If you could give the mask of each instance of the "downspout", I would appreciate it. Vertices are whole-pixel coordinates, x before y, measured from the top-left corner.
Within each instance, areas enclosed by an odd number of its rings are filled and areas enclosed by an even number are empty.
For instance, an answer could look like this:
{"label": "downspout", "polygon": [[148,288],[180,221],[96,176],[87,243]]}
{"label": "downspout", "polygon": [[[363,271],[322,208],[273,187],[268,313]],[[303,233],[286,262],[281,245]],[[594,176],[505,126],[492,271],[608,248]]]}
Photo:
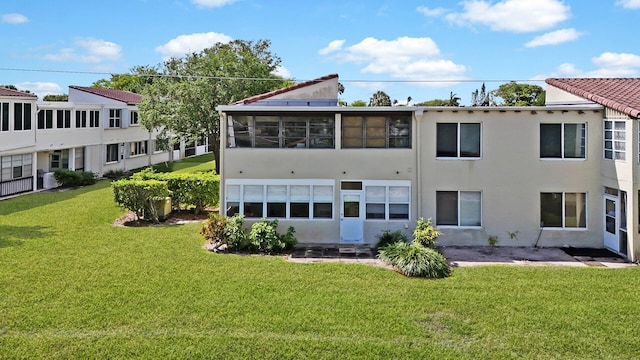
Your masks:
{"label": "downspout", "polygon": [[[422,180],[421,157],[421,143],[420,139],[421,129],[421,121],[424,115],[423,109],[419,109],[414,112],[414,116],[416,123],[416,130],[412,136],[414,137],[415,141],[416,157],[415,155],[416,163],[415,167],[416,175],[416,187],[418,204],[417,205],[417,215],[416,219],[423,217],[423,213],[422,208],[423,204],[422,189]],[[420,119],[417,117],[420,116]]]}
{"label": "downspout", "polygon": [[219,214],[225,216],[227,213],[225,207],[225,171],[223,158],[226,150],[225,145],[228,124],[227,123],[227,113],[219,112],[220,129],[219,144],[219,158],[220,164],[217,165],[220,171],[219,178]]}

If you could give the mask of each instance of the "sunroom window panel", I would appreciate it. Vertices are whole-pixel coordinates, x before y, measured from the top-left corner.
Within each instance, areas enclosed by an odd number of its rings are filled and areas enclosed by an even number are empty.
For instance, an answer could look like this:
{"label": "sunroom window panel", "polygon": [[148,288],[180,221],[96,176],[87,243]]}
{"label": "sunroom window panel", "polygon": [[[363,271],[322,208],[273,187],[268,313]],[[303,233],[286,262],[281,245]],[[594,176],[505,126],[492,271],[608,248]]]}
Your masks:
{"label": "sunroom window panel", "polygon": [[476,123],[471,124],[461,123],[460,126],[460,157],[471,157],[475,158],[480,157],[480,146],[481,148],[480,139],[480,124]]}
{"label": "sunroom window panel", "polygon": [[332,203],[314,203],[313,206],[313,217],[316,218],[332,218],[333,214],[332,215],[333,208]]}
{"label": "sunroom window panel", "polygon": [[252,147],[251,139],[250,134],[250,116],[237,116],[235,115],[231,117],[231,126],[228,127],[228,147]]}
{"label": "sunroom window panel", "polygon": [[267,217],[272,218],[285,218],[286,216],[286,202],[268,202],[267,205]]}
{"label": "sunroom window panel", "polygon": [[389,219],[409,219],[409,205],[407,204],[389,204]]}
{"label": "sunroom window panel", "polygon": [[389,186],[389,201],[392,202],[409,202],[410,194],[409,187],[405,186]]}
{"label": "sunroom window panel", "polygon": [[227,201],[236,201],[234,202],[240,201],[240,185],[227,185],[226,198]]}
{"label": "sunroom window panel", "polygon": [[386,202],[386,187],[384,186],[366,186],[365,195],[365,201],[368,202]]}
{"label": "sunroom window panel", "polygon": [[260,148],[280,148],[280,143],[279,139],[280,133],[280,123],[278,118],[273,116],[256,116],[255,121],[255,147]]}
{"label": "sunroom window panel", "polygon": [[313,188],[313,201],[316,202],[333,202],[333,187],[330,185],[314,185]]}
{"label": "sunroom window panel", "polygon": [[309,202],[310,200],[310,186],[308,185],[291,185],[290,188],[290,200],[293,202]]}
{"label": "sunroom window panel", "polygon": [[459,193],[460,205],[460,226],[481,226],[481,192],[474,192],[462,191]]}
{"label": "sunroom window panel", "polygon": [[245,185],[243,191],[244,189],[244,192],[243,197],[244,201],[263,201],[264,196],[263,192],[263,188],[264,189],[262,185]]}
{"label": "sunroom window panel", "polygon": [[457,149],[458,127],[458,123],[438,123],[437,126],[437,157],[458,157]]}
{"label": "sunroom window panel", "polygon": [[562,128],[561,124],[540,124],[540,158],[562,158]]}
{"label": "sunroom window panel", "polygon": [[366,219],[385,219],[385,214],[386,212],[384,203],[367,203],[365,207],[366,213]]}
{"label": "sunroom window panel", "polygon": [[263,217],[263,203],[261,202],[247,202],[245,201],[243,205],[244,205],[244,216],[248,218],[259,218]]}
{"label": "sunroom window panel", "polygon": [[309,203],[307,202],[302,203],[298,202],[291,202],[290,205],[290,217],[293,218],[309,218]]}

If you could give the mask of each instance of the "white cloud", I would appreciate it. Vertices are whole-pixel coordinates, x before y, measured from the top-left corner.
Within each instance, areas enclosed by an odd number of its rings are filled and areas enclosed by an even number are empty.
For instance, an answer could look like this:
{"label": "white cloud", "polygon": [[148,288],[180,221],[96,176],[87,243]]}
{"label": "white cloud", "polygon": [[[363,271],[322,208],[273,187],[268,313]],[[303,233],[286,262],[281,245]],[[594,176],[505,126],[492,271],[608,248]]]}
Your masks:
{"label": "white cloud", "polygon": [[616,0],[616,5],[621,6],[624,8],[633,9],[640,9],[640,0],[618,0],[617,2]]}
{"label": "white cloud", "polygon": [[[351,63],[363,66],[359,71],[366,74],[387,75],[396,78],[410,80],[440,80],[463,79],[467,68],[463,65],[456,64],[452,61],[442,58],[439,48],[431,38],[419,38],[403,37],[393,40],[380,40],[370,37],[354,45],[343,48],[341,43],[340,48],[332,52],[328,59],[341,63]],[[427,83],[427,85],[435,86],[442,85],[436,83]]]}
{"label": "white cloud", "polygon": [[290,79],[291,77],[290,71],[283,66],[279,65],[273,72],[273,74],[281,77],[285,79]]}
{"label": "white cloud", "polygon": [[345,40],[332,40],[328,45],[328,46],[318,51],[319,55],[326,55],[330,53],[335,52],[342,49],[342,47],[345,42]]}
{"label": "white cloud", "polygon": [[576,40],[583,34],[572,28],[568,28],[554,31],[538,36],[533,39],[525,44],[526,47],[535,47],[549,45],[555,45]]}
{"label": "white cloud", "polygon": [[206,33],[196,33],[188,35],[181,35],[173,39],[161,46],[156,47],[155,50],[165,56],[165,58],[176,57],[181,57],[187,54],[199,51],[212,46],[218,43],[228,43],[233,39],[226,35],[213,32],[208,32]]}
{"label": "white cloud", "polygon": [[450,22],[461,26],[478,24],[488,26],[495,31],[526,32],[540,31],[551,28],[570,17],[570,7],[559,0],[504,0],[494,4],[485,0],[467,0],[462,2],[464,11],[460,13],[449,13],[444,17]]}
{"label": "white cloud", "polygon": [[212,8],[219,7],[230,4],[236,1],[237,0],[191,0],[191,2],[199,6],[204,7]]}
{"label": "white cloud", "polygon": [[537,78],[562,77],[576,77],[599,78],[640,77],[640,55],[624,53],[618,53],[606,52],[596,57],[592,58],[592,62],[597,68],[593,70],[586,71],[581,69],[570,63],[564,63],[558,66],[555,72],[548,74],[539,74]]}
{"label": "white cloud", "polygon": [[58,50],[58,52],[44,55],[44,59],[59,62],[77,62],[95,64],[117,61],[121,59],[121,46],[112,42],[96,39],[86,38],[88,39],[78,39],[74,41],[75,47],[68,47]]}
{"label": "white cloud", "polygon": [[45,95],[56,94],[62,94],[63,92],[62,88],[58,84],[50,82],[23,82],[14,85],[21,91],[25,91],[27,90],[37,95],[41,100]]}
{"label": "white cloud", "polygon": [[3,14],[1,17],[1,21],[5,23],[14,24],[20,24],[28,22],[28,18],[25,16],[21,14],[13,13],[9,13],[7,14]]}
{"label": "white cloud", "polygon": [[439,16],[444,14],[447,10],[443,8],[437,8],[431,9],[425,6],[418,6],[416,10],[426,16],[430,17],[434,17]]}

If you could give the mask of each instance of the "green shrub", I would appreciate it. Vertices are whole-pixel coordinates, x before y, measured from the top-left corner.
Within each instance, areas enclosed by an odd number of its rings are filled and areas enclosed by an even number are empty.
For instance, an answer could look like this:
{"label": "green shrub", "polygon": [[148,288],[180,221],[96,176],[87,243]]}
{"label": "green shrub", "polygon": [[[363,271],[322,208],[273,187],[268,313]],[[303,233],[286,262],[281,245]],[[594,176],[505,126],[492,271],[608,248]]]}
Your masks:
{"label": "green shrub", "polygon": [[218,205],[219,199],[219,178],[214,174],[210,172],[190,174],[191,173],[157,173],[151,168],[147,168],[134,174],[131,178],[142,180],[148,180],[152,179],[167,182],[168,188],[172,194],[172,206],[177,209],[184,207],[193,207],[196,214],[209,206],[214,206]]}
{"label": "green shrub", "polygon": [[222,245],[226,245],[227,249],[245,250],[249,248],[248,237],[242,226],[243,226],[244,220],[243,215],[237,214],[232,217],[228,217],[216,213],[212,213],[201,229],[200,234],[204,236],[208,243],[213,244],[218,248]]}
{"label": "green shrub", "polygon": [[244,223],[244,216],[241,214],[235,214],[234,216],[227,218],[227,222],[225,227],[224,234],[228,247],[234,249],[243,250],[249,248],[249,241],[248,236],[243,227]]}
{"label": "green shrub", "polygon": [[225,232],[228,220],[226,216],[221,215],[217,213],[211,213],[201,229],[200,234],[204,236],[208,243],[214,244],[219,242],[223,243],[226,242],[226,237]]}
{"label": "green shrub", "polygon": [[166,198],[170,193],[165,182],[154,180],[143,180],[121,179],[111,183],[114,194],[114,200],[120,206],[128,210],[135,212],[137,220],[143,217],[158,223],[158,215],[153,200]]}
{"label": "green shrub", "polygon": [[105,178],[114,179],[119,179],[125,177],[126,175],[125,171],[121,169],[113,169],[115,170],[110,170],[105,172],[103,175]]}
{"label": "green shrub", "polygon": [[386,263],[392,266],[401,273],[407,276],[414,277],[437,278],[443,278],[450,275],[450,269],[446,259],[443,255],[431,248],[420,245],[416,243],[408,244],[398,242],[387,246],[380,251],[379,258]]}
{"label": "green shrub", "polygon": [[406,235],[400,231],[396,230],[396,231],[385,230],[376,236],[378,241],[376,245],[376,249],[381,249],[391,244],[399,242],[408,243],[408,239]]}
{"label": "green shrub", "polygon": [[288,229],[286,234],[277,234],[278,219],[270,220],[263,219],[262,221],[254,223],[249,234],[249,240],[253,249],[261,252],[270,253],[279,253],[292,248],[297,242],[297,240],[294,235],[295,230],[291,225]]}
{"label": "green shrub", "polygon": [[59,184],[64,187],[70,187],[83,186],[95,184],[97,178],[96,174],[90,172],[80,171],[76,171],[65,169],[59,169],[54,171],[54,177]]}
{"label": "green shrub", "polygon": [[413,242],[429,248],[435,248],[437,244],[437,237],[442,234],[437,228],[433,226],[431,218],[428,218],[426,221],[422,218],[418,218],[416,228],[413,233],[414,238]]}

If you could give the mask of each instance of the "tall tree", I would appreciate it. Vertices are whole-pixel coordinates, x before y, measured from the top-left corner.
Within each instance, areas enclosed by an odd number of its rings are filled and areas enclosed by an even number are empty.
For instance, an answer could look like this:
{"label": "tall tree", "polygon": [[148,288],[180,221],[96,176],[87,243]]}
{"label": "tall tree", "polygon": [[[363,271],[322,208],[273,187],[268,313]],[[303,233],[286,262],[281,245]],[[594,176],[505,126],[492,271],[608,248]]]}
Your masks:
{"label": "tall tree", "polygon": [[379,90],[371,96],[369,103],[369,106],[390,106],[392,105],[390,97],[384,92]]}
{"label": "tall tree", "polygon": [[503,102],[498,104],[505,106],[544,106],[545,102],[545,92],[543,88],[537,85],[518,83],[511,81],[501,85],[496,90],[490,91],[493,96],[501,98]]}
{"label": "tall tree", "polygon": [[56,95],[52,94],[48,94],[50,95],[46,95],[43,97],[43,101],[48,101],[67,102],[68,100],[68,94],[58,94]]}
{"label": "tall tree", "polygon": [[451,91],[450,94],[449,102],[448,106],[459,106],[459,101],[462,99],[456,95],[458,94],[456,94]]}
{"label": "tall tree", "polygon": [[94,87],[128,91],[140,94],[142,91],[145,85],[150,84],[160,75],[155,67],[145,66],[137,66],[130,69],[130,73],[118,74],[112,74],[110,79],[99,79],[90,86]]}
{"label": "tall tree", "polygon": [[491,95],[486,93],[486,87],[484,81],[479,91],[477,88],[473,93],[472,91],[471,100],[471,106],[490,106],[491,102],[490,96]]}
{"label": "tall tree", "polygon": [[160,129],[160,139],[173,137],[187,141],[193,141],[204,135],[208,137],[214,153],[216,170],[219,174],[220,156],[219,139],[220,133],[219,114],[215,109],[217,105],[229,104],[242,99],[283,87],[289,82],[273,73],[282,60],[270,51],[270,40],[251,41],[235,40],[225,44],[220,43],[196,53],[190,54],[183,58],[171,58],[164,63],[160,71],[163,76],[157,77],[143,87],[142,94],[143,100],[139,107],[141,123],[148,129]]}
{"label": "tall tree", "polygon": [[366,101],[362,100],[356,100],[349,104],[349,106],[354,107],[366,107],[367,105]]}

